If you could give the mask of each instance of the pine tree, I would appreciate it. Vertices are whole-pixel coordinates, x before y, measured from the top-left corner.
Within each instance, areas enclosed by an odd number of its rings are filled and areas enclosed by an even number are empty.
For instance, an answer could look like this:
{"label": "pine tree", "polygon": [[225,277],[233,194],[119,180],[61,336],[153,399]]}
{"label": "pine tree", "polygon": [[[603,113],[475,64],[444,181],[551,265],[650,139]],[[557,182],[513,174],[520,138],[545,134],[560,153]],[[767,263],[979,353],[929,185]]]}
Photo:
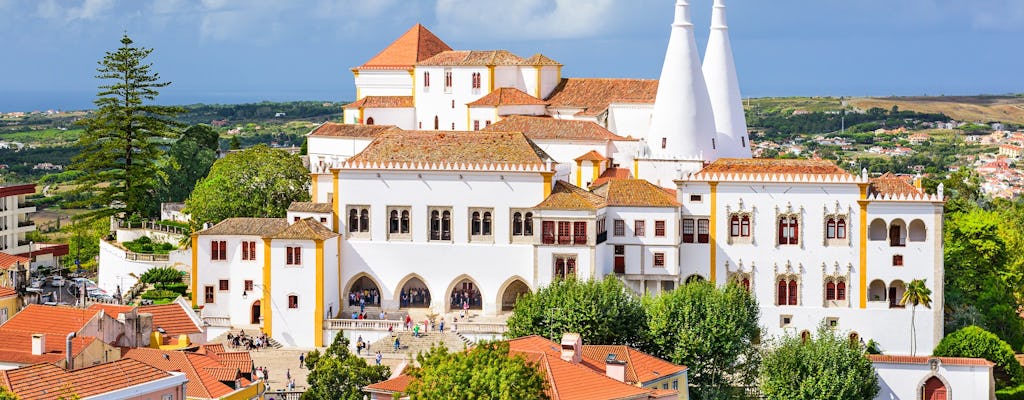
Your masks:
{"label": "pine tree", "polygon": [[89,195],[72,205],[96,208],[89,216],[97,218],[123,212],[125,216],[136,214],[147,215],[154,213],[158,208],[154,201],[157,184],[157,161],[161,154],[160,140],[177,136],[173,129],[179,124],[169,118],[183,112],[182,108],[152,105],[158,94],[158,89],[168,86],[171,82],[161,82],[159,74],[151,70],[152,64],[144,61],[153,49],[132,46],[134,42],[125,34],[121,40],[122,46],[115,51],[107,53],[99,63],[97,78],[103,80],[94,104],[98,107],[91,115],[79,122],[86,130],[80,138],[82,152],[73,158],[71,168],[84,173],[77,179],[75,192]]}

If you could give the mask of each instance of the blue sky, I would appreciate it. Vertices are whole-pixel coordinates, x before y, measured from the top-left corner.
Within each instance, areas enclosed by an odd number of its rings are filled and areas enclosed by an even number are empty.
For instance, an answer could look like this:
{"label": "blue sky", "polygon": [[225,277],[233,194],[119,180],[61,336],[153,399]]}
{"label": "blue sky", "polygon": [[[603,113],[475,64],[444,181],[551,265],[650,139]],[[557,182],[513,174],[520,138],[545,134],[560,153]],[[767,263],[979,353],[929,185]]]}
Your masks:
{"label": "blue sky", "polygon": [[[351,100],[355,93],[349,68],[366,61],[416,22],[423,23],[455,49],[507,49],[526,57],[539,51],[565,64],[563,76],[658,78],[668,36],[674,0],[4,0],[0,0],[0,111],[90,108],[98,81],[94,79],[96,63],[106,51],[114,49],[125,30],[140,45],[155,49],[150,59],[163,78],[174,83],[160,94],[160,102],[175,104],[277,100]],[[1024,93],[1024,0],[728,0],[730,32],[744,96],[981,94]],[[691,0],[699,47],[706,43],[712,0]]]}

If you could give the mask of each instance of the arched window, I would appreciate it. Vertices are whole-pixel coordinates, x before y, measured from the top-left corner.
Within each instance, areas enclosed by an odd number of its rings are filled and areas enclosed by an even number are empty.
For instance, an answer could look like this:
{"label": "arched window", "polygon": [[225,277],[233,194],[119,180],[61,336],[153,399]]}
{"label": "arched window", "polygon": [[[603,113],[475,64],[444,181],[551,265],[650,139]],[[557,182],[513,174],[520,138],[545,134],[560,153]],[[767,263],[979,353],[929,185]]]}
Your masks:
{"label": "arched window", "polygon": [[431,211],[430,224],[430,240],[441,240],[441,225],[440,212],[436,210]]}
{"label": "arched window", "polygon": [[439,120],[438,116],[435,116],[434,121],[434,130],[439,130]]}
{"label": "arched window", "polygon": [[524,236],[533,236],[533,221],[532,216],[533,218],[532,212],[527,212],[524,219],[523,226],[523,232]]}
{"label": "arched window", "polygon": [[740,218],[737,214],[730,217],[730,236],[736,237],[740,236]]}
{"label": "arched window", "polygon": [[750,280],[748,277],[744,277],[741,282],[741,284],[749,293],[750,289]]}
{"label": "arched window", "polygon": [[800,335],[802,343],[805,343],[810,340],[811,336],[811,334],[809,331],[803,330]]}
{"label": "arched window", "polygon": [[430,76],[429,72],[424,72],[423,75],[423,86],[426,88],[430,86]]}
{"label": "arched window", "polygon": [[836,286],[834,282],[830,281],[826,283],[826,300],[836,300]]}
{"label": "arched window", "polygon": [[481,217],[480,212],[473,212],[471,219],[471,235],[481,235]]}
{"label": "arched window", "polygon": [[777,305],[788,305],[788,288],[786,280],[778,280],[777,297]]}
{"label": "arched window", "polygon": [[368,117],[366,121],[366,125],[374,125],[374,121],[373,117]]}
{"label": "arched window", "polygon": [[925,225],[923,221],[919,219],[914,219],[910,224],[908,228],[908,241],[913,242],[922,242],[926,240],[926,229]]}
{"label": "arched window", "polygon": [[513,215],[513,219],[512,234],[515,236],[519,236],[523,235],[523,220],[522,213],[516,211]]}
{"label": "arched window", "polygon": [[406,233],[404,234],[410,233],[410,214],[408,210],[404,210],[401,212],[400,229],[400,233]]}
{"label": "arched window", "polygon": [[349,209],[349,222],[348,220],[349,227],[349,232],[358,232],[359,227],[358,226],[359,222],[358,211],[357,209]]}
{"label": "arched window", "polygon": [[451,212],[446,210],[442,213],[441,228],[441,240],[451,240]]}
{"label": "arched window", "polygon": [[360,212],[360,221],[359,232],[369,232],[369,215],[367,209],[362,209]]}
{"label": "arched window", "polygon": [[885,221],[879,218],[872,220],[869,226],[869,240],[876,241],[881,241],[886,239],[887,234],[887,230]]}
{"label": "arched window", "polygon": [[842,301],[846,300],[846,285],[844,281],[839,281],[836,285],[836,300]]}
{"label": "arched window", "polygon": [[835,218],[828,218],[826,225],[826,235],[827,239],[833,239],[837,238],[837,224]]}
{"label": "arched window", "polygon": [[492,216],[490,212],[484,212],[483,216],[482,227],[482,235],[492,235]]}
{"label": "arched window", "polygon": [[399,214],[398,210],[391,210],[389,218],[389,233],[399,233],[400,225],[400,221]]}
{"label": "arched window", "polygon": [[293,309],[299,308],[298,307],[298,296],[296,295],[289,295],[288,298],[288,308]]}
{"label": "arched window", "polygon": [[799,244],[798,238],[799,236],[799,229],[797,217],[794,215],[785,215],[779,217],[778,224],[779,228],[778,235],[778,245],[792,245]]}
{"label": "arched window", "polygon": [[751,236],[751,225],[750,216],[745,215],[740,218],[740,236],[747,237]]}
{"label": "arched window", "polygon": [[790,280],[788,286],[788,305],[798,305],[798,284],[796,280]]}
{"label": "arched window", "polygon": [[846,223],[845,218],[841,217],[836,220],[836,239],[846,239],[847,235],[847,227]]}

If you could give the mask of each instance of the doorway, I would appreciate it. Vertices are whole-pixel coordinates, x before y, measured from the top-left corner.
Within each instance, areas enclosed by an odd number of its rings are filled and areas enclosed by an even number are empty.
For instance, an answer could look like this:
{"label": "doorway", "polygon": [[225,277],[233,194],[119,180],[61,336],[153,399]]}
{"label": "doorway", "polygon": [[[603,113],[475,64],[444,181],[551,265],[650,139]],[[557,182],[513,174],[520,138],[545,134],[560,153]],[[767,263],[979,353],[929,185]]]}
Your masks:
{"label": "doorway", "polygon": [[261,315],[261,304],[260,300],[256,300],[251,307],[251,319],[250,324],[259,324]]}

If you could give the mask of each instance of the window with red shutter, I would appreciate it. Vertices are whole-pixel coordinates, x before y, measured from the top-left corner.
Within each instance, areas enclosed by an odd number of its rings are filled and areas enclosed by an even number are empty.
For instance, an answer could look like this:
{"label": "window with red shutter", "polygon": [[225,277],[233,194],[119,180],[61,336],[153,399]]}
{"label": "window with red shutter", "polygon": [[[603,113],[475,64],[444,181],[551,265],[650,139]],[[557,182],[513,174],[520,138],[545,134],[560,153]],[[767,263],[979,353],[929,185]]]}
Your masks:
{"label": "window with red shutter", "polygon": [[224,291],[230,290],[229,289],[229,281],[227,280],[219,280],[219,290]]}
{"label": "window with red shutter", "polygon": [[571,222],[567,221],[558,221],[558,243],[564,245],[571,244]]}
{"label": "window with red shutter", "polygon": [[826,283],[826,300],[836,300],[836,284],[830,281]]}
{"label": "window with red shutter", "polygon": [[751,236],[750,223],[750,217],[745,215],[741,217],[740,224],[740,236],[747,237]]}
{"label": "window with red shutter", "polygon": [[619,219],[615,219],[613,223],[613,234],[616,236],[624,236],[624,220]]}
{"label": "window with red shutter", "polygon": [[554,244],[555,240],[555,221],[542,221],[542,243],[547,244]]}
{"label": "window with red shutter", "polygon": [[587,226],[586,222],[573,222],[573,243],[576,245],[583,245],[587,244]]}
{"label": "window with red shutter", "polygon": [[682,238],[684,243],[695,243],[695,234],[694,219],[682,219]]}
{"label": "window with red shutter", "polygon": [[789,305],[798,305],[797,298],[798,290],[798,284],[796,280],[790,280],[788,285]]}
{"label": "window with red shutter", "polygon": [[697,243],[709,243],[709,219],[698,219],[697,239]]}
{"label": "window with red shutter", "polygon": [[665,235],[666,226],[666,222],[662,220],[658,220],[660,221],[655,221],[655,236],[658,237],[664,237]]}
{"label": "window with red shutter", "polygon": [[634,236],[636,236],[640,237],[645,236],[645,221],[643,220],[638,220],[634,221]]}
{"label": "window with red shutter", "polygon": [[781,306],[782,305],[787,305],[788,297],[787,290],[788,286],[785,280],[779,280],[777,290],[777,304]]}
{"label": "window with red shutter", "polygon": [[837,300],[841,301],[846,300],[846,286],[845,282],[841,281],[836,285],[836,300]]}
{"label": "window with red shutter", "polygon": [[740,236],[740,219],[738,215],[733,215],[730,219],[730,236],[736,237]]}
{"label": "window with red shutter", "polygon": [[654,267],[664,267],[665,265],[665,254],[661,252],[658,252],[654,253],[653,261]]}

